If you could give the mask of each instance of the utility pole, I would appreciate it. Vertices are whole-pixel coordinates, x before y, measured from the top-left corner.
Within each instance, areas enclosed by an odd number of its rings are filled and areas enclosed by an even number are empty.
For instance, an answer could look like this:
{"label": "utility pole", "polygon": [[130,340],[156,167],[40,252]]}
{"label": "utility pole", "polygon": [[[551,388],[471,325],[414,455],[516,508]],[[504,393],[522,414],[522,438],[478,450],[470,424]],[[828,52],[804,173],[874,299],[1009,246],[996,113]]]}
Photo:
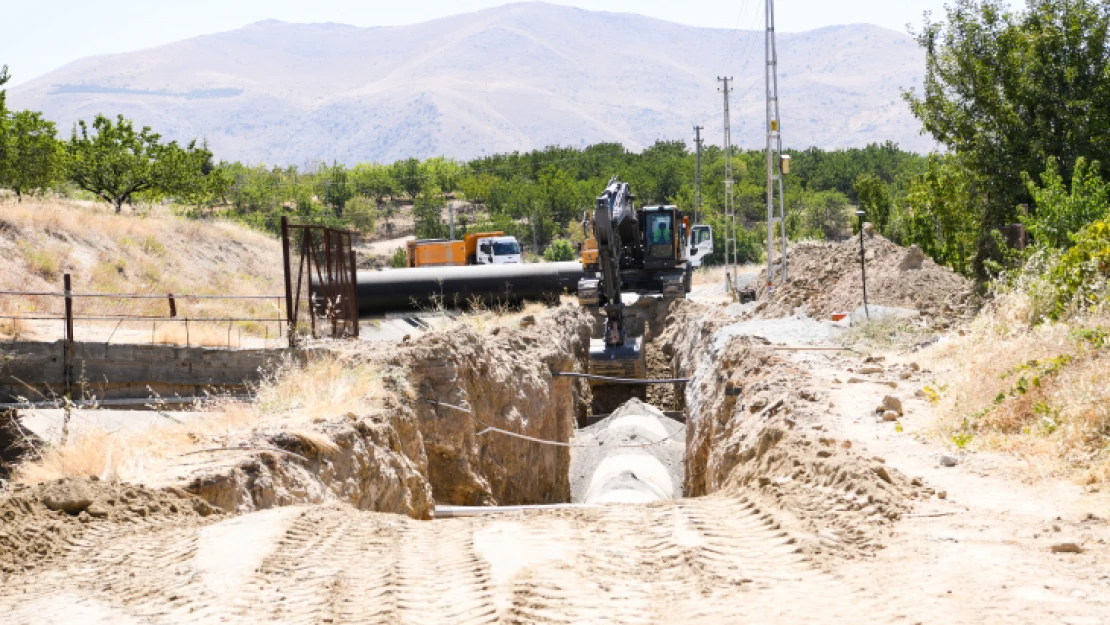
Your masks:
{"label": "utility pole", "polygon": [[[731,265],[735,265],[737,253],[736,246],[736,228],[733,195],[732,149],[731,140],[729,98],[731,77],[718,77],[718,81],[724,84],[719,90],[723,95],[724,145],[723,143],[725,170],[725,187],[724,210],[726,222],[725,263]],[[730,278],[735,279],[735,266],[730,273]],[[734,284],[729,283],[730,292],[735,292]]]}
{"label": "utility pole", "polygon": [[[784,161],[782,155],[781,126],[779,108],[777,70],[777,54],[775,36],[774,0],[766,0],[766,36],[765,40],[766,70],[765,78],[766,87],[767,139],[766,145],[767,173],[767,284],[769,290],[773,286],[774,280],[773,262],[775,223],[781,224],[781,283],[787,282],[787,241],[784,215],[785,207],[783,187]],[[776,209],[776,190],[778,200]]]}
{"label": "utility pole", "polygon": [[705,127],[694,125],[695,136],[696,158],[695,179],[694,186],[695,200],[694,223],[700,223],[700,217],[702,210],[701,187],[701,151],[703,139],[701,139],[700,132]]}

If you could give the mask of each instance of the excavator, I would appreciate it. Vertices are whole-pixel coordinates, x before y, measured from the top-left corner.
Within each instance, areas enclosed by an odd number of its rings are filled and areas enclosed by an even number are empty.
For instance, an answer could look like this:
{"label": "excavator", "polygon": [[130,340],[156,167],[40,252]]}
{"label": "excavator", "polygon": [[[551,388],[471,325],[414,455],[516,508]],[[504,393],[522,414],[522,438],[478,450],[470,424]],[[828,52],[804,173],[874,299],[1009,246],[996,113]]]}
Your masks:
{"label": "excavator", "polygon": [[626,330],[623,293],[660,294],[667,300],[684,299],[691,288],[692,271],[712,251],[712,232],[708,225],[695,225],[692,233],[688,218],[674,205],[647,206],[636,210],[630,185],[614,176],[597,200],[592,217],[584,220],[583,227],[589,220],[593,236],[584,241],[581,261],[586,274],[578,283],[579,304],[588,307],[597,306],[604,316],[604,338],[591,340],[589,366],[591,374],[609,377],[642,379],[646,377],[646,363],[641,337],[629,337]]}

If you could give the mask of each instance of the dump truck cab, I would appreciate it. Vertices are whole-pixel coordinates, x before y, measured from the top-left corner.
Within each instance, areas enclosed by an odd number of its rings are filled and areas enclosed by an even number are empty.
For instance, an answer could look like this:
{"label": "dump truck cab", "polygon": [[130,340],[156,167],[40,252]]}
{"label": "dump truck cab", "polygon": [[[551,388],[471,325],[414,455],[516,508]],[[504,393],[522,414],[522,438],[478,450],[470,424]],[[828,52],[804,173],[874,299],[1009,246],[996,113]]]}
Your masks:
{"label": "dump truck cab", "polygon": [[481,265],[488,264],[501,264],[522,263],[521,251],[518,241],[513,236],[492,236],[478,238],[476,244],[475,258],[473,264]]}
{"label": "dump truck cab", "polygon": [[521,263],[522,259],[519,243],[513,236],[505,236],[504,232],[496,231],[468,234],[460,241],[441,239],[428,239],[409,241],[407,245],[407,259],[409,267],[458,266]]}

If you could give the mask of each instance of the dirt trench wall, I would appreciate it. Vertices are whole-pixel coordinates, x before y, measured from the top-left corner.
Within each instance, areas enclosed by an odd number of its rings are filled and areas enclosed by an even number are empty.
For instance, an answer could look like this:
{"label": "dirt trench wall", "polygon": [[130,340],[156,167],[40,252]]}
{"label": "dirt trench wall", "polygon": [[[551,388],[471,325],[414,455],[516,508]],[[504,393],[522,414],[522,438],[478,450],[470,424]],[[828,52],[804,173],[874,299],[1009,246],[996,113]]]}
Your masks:
{"label": "dirt trench wall", "polygon": [[741,492],[763,505],[786,526],[792,526],[815,538],[810,546],[814,552],[865,549],[881,544],[881,527],[897,519],[910,508],[918,486],[877,458],[864,458],[851,449],[851,442],[829,438],[822,422],[827,417],[824,391],[811,386],[808,376],[761,338],[717,332],[733,321],[718,307],[686,302],[673,311],[661,343],[672,355],[676,370],[692,378],[685,391],[688,410],[686,449],[685,495],[698,496],[719,492]]}
{"label": "dirt trench wall", "polygon": [[279,506],[340,500],[360,509],[401,514],[420,519],[430,519],[435,509],[428,477],[427,460],[414,414],[407,407],[394,403],[378,413],[370,415],[348,414],[316,426],[311,434],[282,431],[262,435],[252,444],[284,450],[291,453],[259,452],[246,460],[202,469],[186,481],[185,490],[224,510],[241,513]]}
{"label": "dirt trench wall", "polygon": [[[572,434],[577,412],[587,400],[581,383],[569,378],[551,376],[554,371],[580,371],[588,350],[592,318],[578,306],[562,306],[525,321],[522,327],[484,335],[466,326],[423,336],[391,359],[411,372],[411,397],[407,398],[416,414],[428,459],[429,477],[437,503],[461,505],[506,505],[569,502],[569,450],[565,447],[544,445],[494,432],[478,435],[485,428],[478,423],[545,440],[568,442]],[[452,408],[430,404],[428,400],[468,408],[474,416]]]}

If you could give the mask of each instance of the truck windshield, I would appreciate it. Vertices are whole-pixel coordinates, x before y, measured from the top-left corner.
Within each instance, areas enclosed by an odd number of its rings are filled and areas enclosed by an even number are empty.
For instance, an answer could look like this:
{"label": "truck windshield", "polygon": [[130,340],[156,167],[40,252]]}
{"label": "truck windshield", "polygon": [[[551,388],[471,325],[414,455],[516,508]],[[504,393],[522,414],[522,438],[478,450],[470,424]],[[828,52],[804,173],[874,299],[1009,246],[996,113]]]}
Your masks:
{"label": "truck windshield", "polygon": [[493,243],[494,253],[496,256],[515,255],[521,254],[518,243],[514,241],[496,241]]}

